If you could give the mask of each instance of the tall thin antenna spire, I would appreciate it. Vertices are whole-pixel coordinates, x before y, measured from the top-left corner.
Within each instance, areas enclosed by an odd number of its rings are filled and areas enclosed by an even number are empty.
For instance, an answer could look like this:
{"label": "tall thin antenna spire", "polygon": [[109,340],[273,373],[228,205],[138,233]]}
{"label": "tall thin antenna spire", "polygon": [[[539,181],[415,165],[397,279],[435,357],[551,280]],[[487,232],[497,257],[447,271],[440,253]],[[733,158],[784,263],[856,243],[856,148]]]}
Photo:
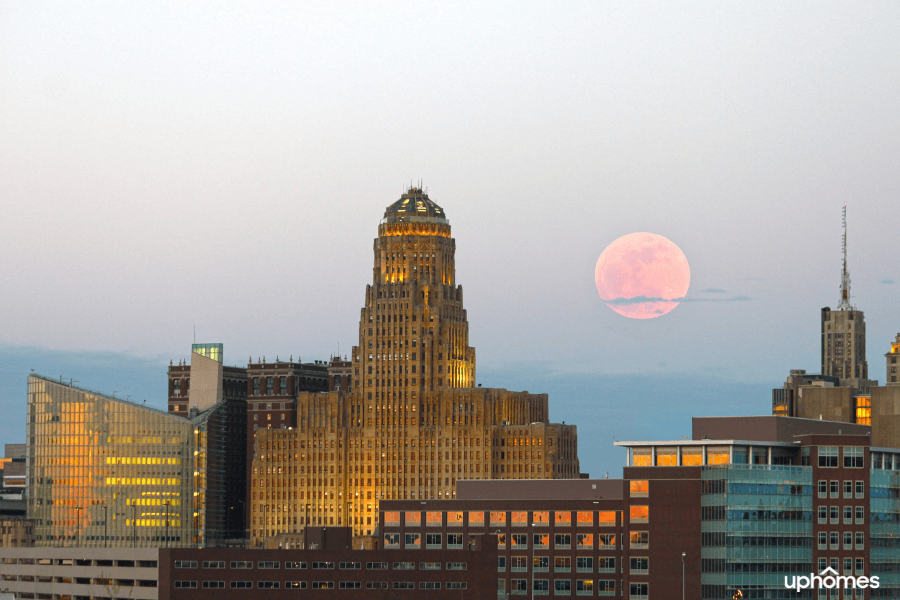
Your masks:
{"label": "tall thin antenna spire", "polygon": [[843,259],[841,281],[840,290],[841,288],[841,299],[837,307],[838,310],[853,310],[853,306],[849,303],[850,293],[850,278],[847,266],[847,226],[846,215],[847,205],[845,202],[842,211],[842,222],[843,228],[842,247]]}

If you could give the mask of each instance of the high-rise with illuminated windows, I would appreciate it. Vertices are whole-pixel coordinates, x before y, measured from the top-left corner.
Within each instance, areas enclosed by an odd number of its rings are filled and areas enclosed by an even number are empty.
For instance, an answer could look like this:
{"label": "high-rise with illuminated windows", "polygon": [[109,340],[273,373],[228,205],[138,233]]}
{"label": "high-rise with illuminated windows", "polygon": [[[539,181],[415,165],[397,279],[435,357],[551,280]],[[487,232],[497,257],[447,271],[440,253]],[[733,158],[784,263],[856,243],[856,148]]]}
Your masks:
{"label": "high-rise with illuminated windows", "polygon": [[566,479],[579,477],[576,426],[549,423],[548,395],[475,387],[475,350],[469,344],[469,332],[461,285],[456,284],[455,244],[445,212],[420,187],[413,187],[387,208],[374,241],[373,282],[367,286],[359,326],[359,345],[353,348],[349,390],[298,394],[294,429],[267,428],[256,431],[251,487],[250,534],[252,546],[273,535],[299,533],[308,525],[349,525],[357,535],[370,535],[378,525],[378,504],[383,499],[454,498],[459,479]]}

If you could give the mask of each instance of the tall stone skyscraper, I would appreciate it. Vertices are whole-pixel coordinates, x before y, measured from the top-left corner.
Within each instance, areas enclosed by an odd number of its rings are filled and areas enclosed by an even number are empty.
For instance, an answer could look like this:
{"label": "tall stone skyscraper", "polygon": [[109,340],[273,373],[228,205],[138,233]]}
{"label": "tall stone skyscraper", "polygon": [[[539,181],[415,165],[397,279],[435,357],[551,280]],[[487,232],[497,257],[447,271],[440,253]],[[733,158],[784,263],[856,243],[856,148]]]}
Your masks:
{"label": "tall stone skyscraper", "polygon": [[866,357],[866,336],[864,316],[863,312],[856,309],[850,302],[850,278],[847,266],[847,240],[846,203],[843,208],[843,216],[842,220],[844,231],[842,240],[843,260],[840,290],[841,298],[836,310],[832,311],[829,307],[822,308],[821,317],[821,375],[838,377],[844,385],[859,387],[868,381],[868,371]]}
{"label": "tall stone skyscraper", "polygon": [[410,188],[399,200],[387,208],[374,243],[373,283],[366,288],[365,305],[361,312],[359,332],[360,346],[352,348],[354,368],[360,368],[355,387],[362,392],[362,400],[395,402],[417,400],[423,393],[473,387],[475,380],[475,350],[468,345],[468,324],[464,308],[462,286],[455,283],[455,241],[443,210],[419,188]]}
{"label": "tall stone skyscraper", "polygon": [[431,499],[454,498],[458,479],[566,479],[579,477],[576,426],[549,422],[548,395],[475,387],[475,351],[470,346],[462,290],[455,280],[455,245],[445,213],[419,188],[411,188],[386,210],[374,244],[373,284],[367,285],[360,321],[359,345],[353,348],[350,391],[302,392],[296,402],[295,428],[261,428],[256,431],[249,515],[251,545],[257,545],[272,535],[301,533],[307,525],[340,525],[352,527],[356,535],[371,535],[378,527],[378,503],[384,499]]}

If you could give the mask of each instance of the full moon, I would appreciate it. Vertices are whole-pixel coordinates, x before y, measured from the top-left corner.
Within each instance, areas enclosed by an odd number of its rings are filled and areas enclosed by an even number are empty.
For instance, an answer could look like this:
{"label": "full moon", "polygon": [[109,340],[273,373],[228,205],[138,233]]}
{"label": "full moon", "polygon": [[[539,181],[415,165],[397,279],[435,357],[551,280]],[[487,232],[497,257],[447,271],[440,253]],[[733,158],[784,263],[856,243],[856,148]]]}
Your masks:
{"label": "full moon", "polygon": [[595,270],[595,283],[600,296],[612,310],[626,317],[637,319],[652,319],[668,313],[678,305],[680,299],[685,298],[690,282],[690,269],[687,259],[679,247],[668,239],[658,234],[639,232],[620,237],[607,246],[598,259]]}

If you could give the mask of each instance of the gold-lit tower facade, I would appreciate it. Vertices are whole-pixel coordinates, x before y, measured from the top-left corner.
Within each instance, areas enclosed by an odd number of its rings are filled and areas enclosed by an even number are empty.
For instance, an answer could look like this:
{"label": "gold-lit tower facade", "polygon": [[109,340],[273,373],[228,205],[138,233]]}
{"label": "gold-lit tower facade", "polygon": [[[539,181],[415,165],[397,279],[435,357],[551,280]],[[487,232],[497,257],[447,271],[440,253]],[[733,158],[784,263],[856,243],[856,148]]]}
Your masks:
{"label": "gold-lit tower facade", "polygon": [[473,387],[475,380],[475,350],[468,345],[468,324],[463,303],[463,289],[455,281],[455,241],[451,236],[451,228],[442,208],[429,199],[421,188],[410,188],[399,200],[387,208],[374,243],[373,283],[366,288],[365,305],[361,311],[359,331],[360,346],[353,348],[353,364],[360,371],[354,388],[362,393],[362,399],[397,405],[417,400],[423,393]]}
{"label": "gold-lit tower facade", "polygon": [[455,244],[444,211],[416,186],[387,208],[374,243],[373,283],[367,286],[359,327],[359,345],[352,350],[352,388],[347,392],[300,393],[297,398],[296,429],[258,429],[252,469],[250,523],[250,545],[260,545],[267,536],[300,534],[306,526],[339,525],[352,527],[355,535],[371,535],[378,526],[378,503],[384,499],[454,498],[459,479],[563,479],[579,477],[576,426],[549,422],[548,395],[475,387],[475,349],[469,346],[468,325],[462,289],[455,281]]}

